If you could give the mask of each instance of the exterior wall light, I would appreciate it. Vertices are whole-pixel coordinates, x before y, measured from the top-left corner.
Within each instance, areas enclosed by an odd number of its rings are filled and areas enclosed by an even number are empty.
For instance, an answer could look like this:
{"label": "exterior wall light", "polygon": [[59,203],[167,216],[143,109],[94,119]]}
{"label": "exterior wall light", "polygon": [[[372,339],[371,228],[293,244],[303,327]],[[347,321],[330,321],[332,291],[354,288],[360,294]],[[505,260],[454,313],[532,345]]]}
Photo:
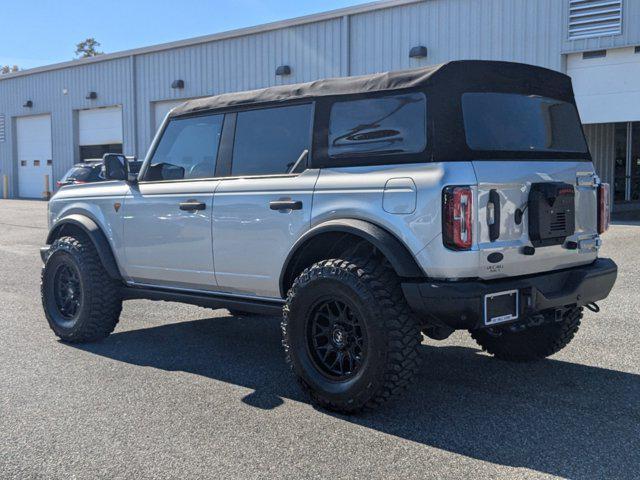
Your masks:
{"label": "exterior wall light", "polygon": [[33,106],[33,102],[31,100],[27,100],[23,105],[23,107],[28,108],[32,108]]}
{"label": "exterior wall light", "polygon": [[427,57],[428,52],[427,47],[423,46],[415,46],[410,49],[409,56],[411,58],[423,58]]}
{"label": "exterior wall light", "polygon": [[93,91],[90,91],[85,98],[89,100],[93,100],[97,99],[97,93]]}
{"label": "exterior wall light", "polygon": [[281,65],[276,68],[276,70],[275,74],[278,76],[290,75],[291,73],[291,69],[289,65]]}
{"label": "exterior wall light", "polygon": [[176,79],[178,80],[174,80],[171,85],[171,88],[176,89],[183,89],[184,87],[184,80],[180,79]]}

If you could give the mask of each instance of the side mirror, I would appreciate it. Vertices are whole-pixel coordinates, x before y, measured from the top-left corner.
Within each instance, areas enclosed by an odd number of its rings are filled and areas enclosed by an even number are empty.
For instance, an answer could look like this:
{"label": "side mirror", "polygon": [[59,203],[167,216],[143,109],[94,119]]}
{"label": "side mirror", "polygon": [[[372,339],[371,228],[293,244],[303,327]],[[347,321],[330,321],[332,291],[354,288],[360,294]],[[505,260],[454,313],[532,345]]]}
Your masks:
{"label": "side mirror", "polygon": [[106,180],[129,180],[128,169],[128,162],[124,154],[120,154],[108,153],[103,155],[104,171]]}

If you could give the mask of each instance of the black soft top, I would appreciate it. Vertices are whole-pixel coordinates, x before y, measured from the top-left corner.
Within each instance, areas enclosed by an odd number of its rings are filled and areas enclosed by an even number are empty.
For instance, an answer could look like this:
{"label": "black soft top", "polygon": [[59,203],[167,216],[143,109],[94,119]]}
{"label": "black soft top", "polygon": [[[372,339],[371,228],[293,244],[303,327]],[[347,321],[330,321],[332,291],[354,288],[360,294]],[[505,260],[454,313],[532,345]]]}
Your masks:
{"label": "black soft top", "polygon": [[[403,155],[397,161],[408,162],[472,160],[477,159],[551,159],[592,160],[588,151],[577,153],[535,151],[529,152],[513,151],[479,151],[470,149],[466,142],[462,103],[462,94],[472,92],[511,93],[547,97],[570,103],[576,106],[570,77],[559,72],[536,66],[509,62],[468,60],[470,61],[455,61],[424,68],[351,77],[324,79],[306,83],[276,86],[258,90],[229,93],[188,101],[172,110],[169,115],[175,117],[194,115],[207,112],[223,112],[270,105],[284,105],[297,102],[315,101],[315,123],[311,162],[315,166],[331,166],[336,163],[328,157],[328,122],[332,104],[343,99],[382,95],[390,91],[423,92],[427,99],[427,146],[423,152]],[[340,159],[342,165],[349,163],[355,165],[385,164],[390,161],[389,156],[382,155],[377,157],[368,156],[360,158]]]}
{"label": "black soft top", "polygon": [[209,110],[215,110],[243,106],[286,102],[300,100],[363,94],[396,90],[422,90],[447,96],[452,96],[461,92],[478,91],[498,92],[503,91],[542,95],[566,101],[573,102],[573,95],[570,77],[555,71],[530,65],[509,62],[468,60],[450,62],[423,68],[358,76],[323,79],[305,83],[275,86],[256,90],[228,93],[188,101],[172,110],[170,116],[174,117]]}

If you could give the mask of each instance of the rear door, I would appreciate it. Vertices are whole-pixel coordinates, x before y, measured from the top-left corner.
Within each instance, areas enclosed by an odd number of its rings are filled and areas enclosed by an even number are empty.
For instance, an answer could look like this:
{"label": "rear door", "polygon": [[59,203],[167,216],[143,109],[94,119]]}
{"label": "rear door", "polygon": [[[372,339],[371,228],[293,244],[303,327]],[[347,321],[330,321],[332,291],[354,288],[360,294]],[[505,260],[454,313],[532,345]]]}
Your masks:
{"label": "rear door", "polygon": [[265,297],[280,297],[279,278],[284,261],[293,244],[309,228],[313,191],[319,171],[306,168],[307,154],[311,147],[313,105],[309,103],[289,106],[246,110],[237,113],[232,155],[227,170],[228,178],[222,178],[214,196],[213,209],[213,241],[216,279],[221,290]]}
{"label": "rear door", "polygon": [[[597,257],[597,194],[594,168],[592,162],[582,160],[587,148],[577,112],[573,104],[539,96],[503,93],[471,93],[463,95],[462,102],[467,144],[472,149],[478,151],[513,152],[513,158],[494,160],[479,160],[472,162],[477,179],[477,207],[478,247],[481,252],[481,277],[488,278],[529,274],[554,269],[566,268],[591,262]],[[560,188],[565,184],[573,189],[573,212],[561,213],[558,217],[537,219],[532,211],[529,201],[533,185],[544,183],[558,186],[550,189],[561,193],[568,190]],[[534,235],[530,229],[550,219],[550,228],[560,231],[565,227],[574,232],[560,244],[540,245],[533,241]],[[490,264],[487,256],[495,251],[504,254],[504,261]],[[553,205],[560,205],[559,196],[548,195],[549,215],[554,214]],[[553,159],[536,160],[536,152],[557,153],[558,157]],[[575,224],[562,224],[570,221],[573,213]],[[535,250],[525,248],[536,245]]]}

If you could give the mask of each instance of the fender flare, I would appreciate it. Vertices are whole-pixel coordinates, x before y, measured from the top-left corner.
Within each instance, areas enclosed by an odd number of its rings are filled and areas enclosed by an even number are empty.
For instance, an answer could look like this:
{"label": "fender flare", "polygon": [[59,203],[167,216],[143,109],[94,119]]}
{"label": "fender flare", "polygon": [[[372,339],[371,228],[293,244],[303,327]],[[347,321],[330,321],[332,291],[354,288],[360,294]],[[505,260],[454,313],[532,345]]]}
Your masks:
{"label": "fender flare", "polygon": [[385,229],[366,220],[348,219],[330,220],[322,223],[310,229],[296,241],[284,262],[279,281],[281,295],[286,297],[285,284],[292,261],[311,239],[323,233],[340,232],[351,234],[359,237],[375,246],[388,260],[398,276],[405,278],[422,278],[426,276],[409,250],[398,238]]}
{"label": "fender flare", "polygon": [[59,220],[51,229],[47,237],[46,244],[50,245],[59,235],[60,230],[66,225],[72,225],[79,228],[86,234],[93,244],[97,252],[102,264],[110,277],[115,280],[122,281],[122,276],[117,265],[113,252],[105,234],[94,220],[87,216],[80,214],[71,214]]}

